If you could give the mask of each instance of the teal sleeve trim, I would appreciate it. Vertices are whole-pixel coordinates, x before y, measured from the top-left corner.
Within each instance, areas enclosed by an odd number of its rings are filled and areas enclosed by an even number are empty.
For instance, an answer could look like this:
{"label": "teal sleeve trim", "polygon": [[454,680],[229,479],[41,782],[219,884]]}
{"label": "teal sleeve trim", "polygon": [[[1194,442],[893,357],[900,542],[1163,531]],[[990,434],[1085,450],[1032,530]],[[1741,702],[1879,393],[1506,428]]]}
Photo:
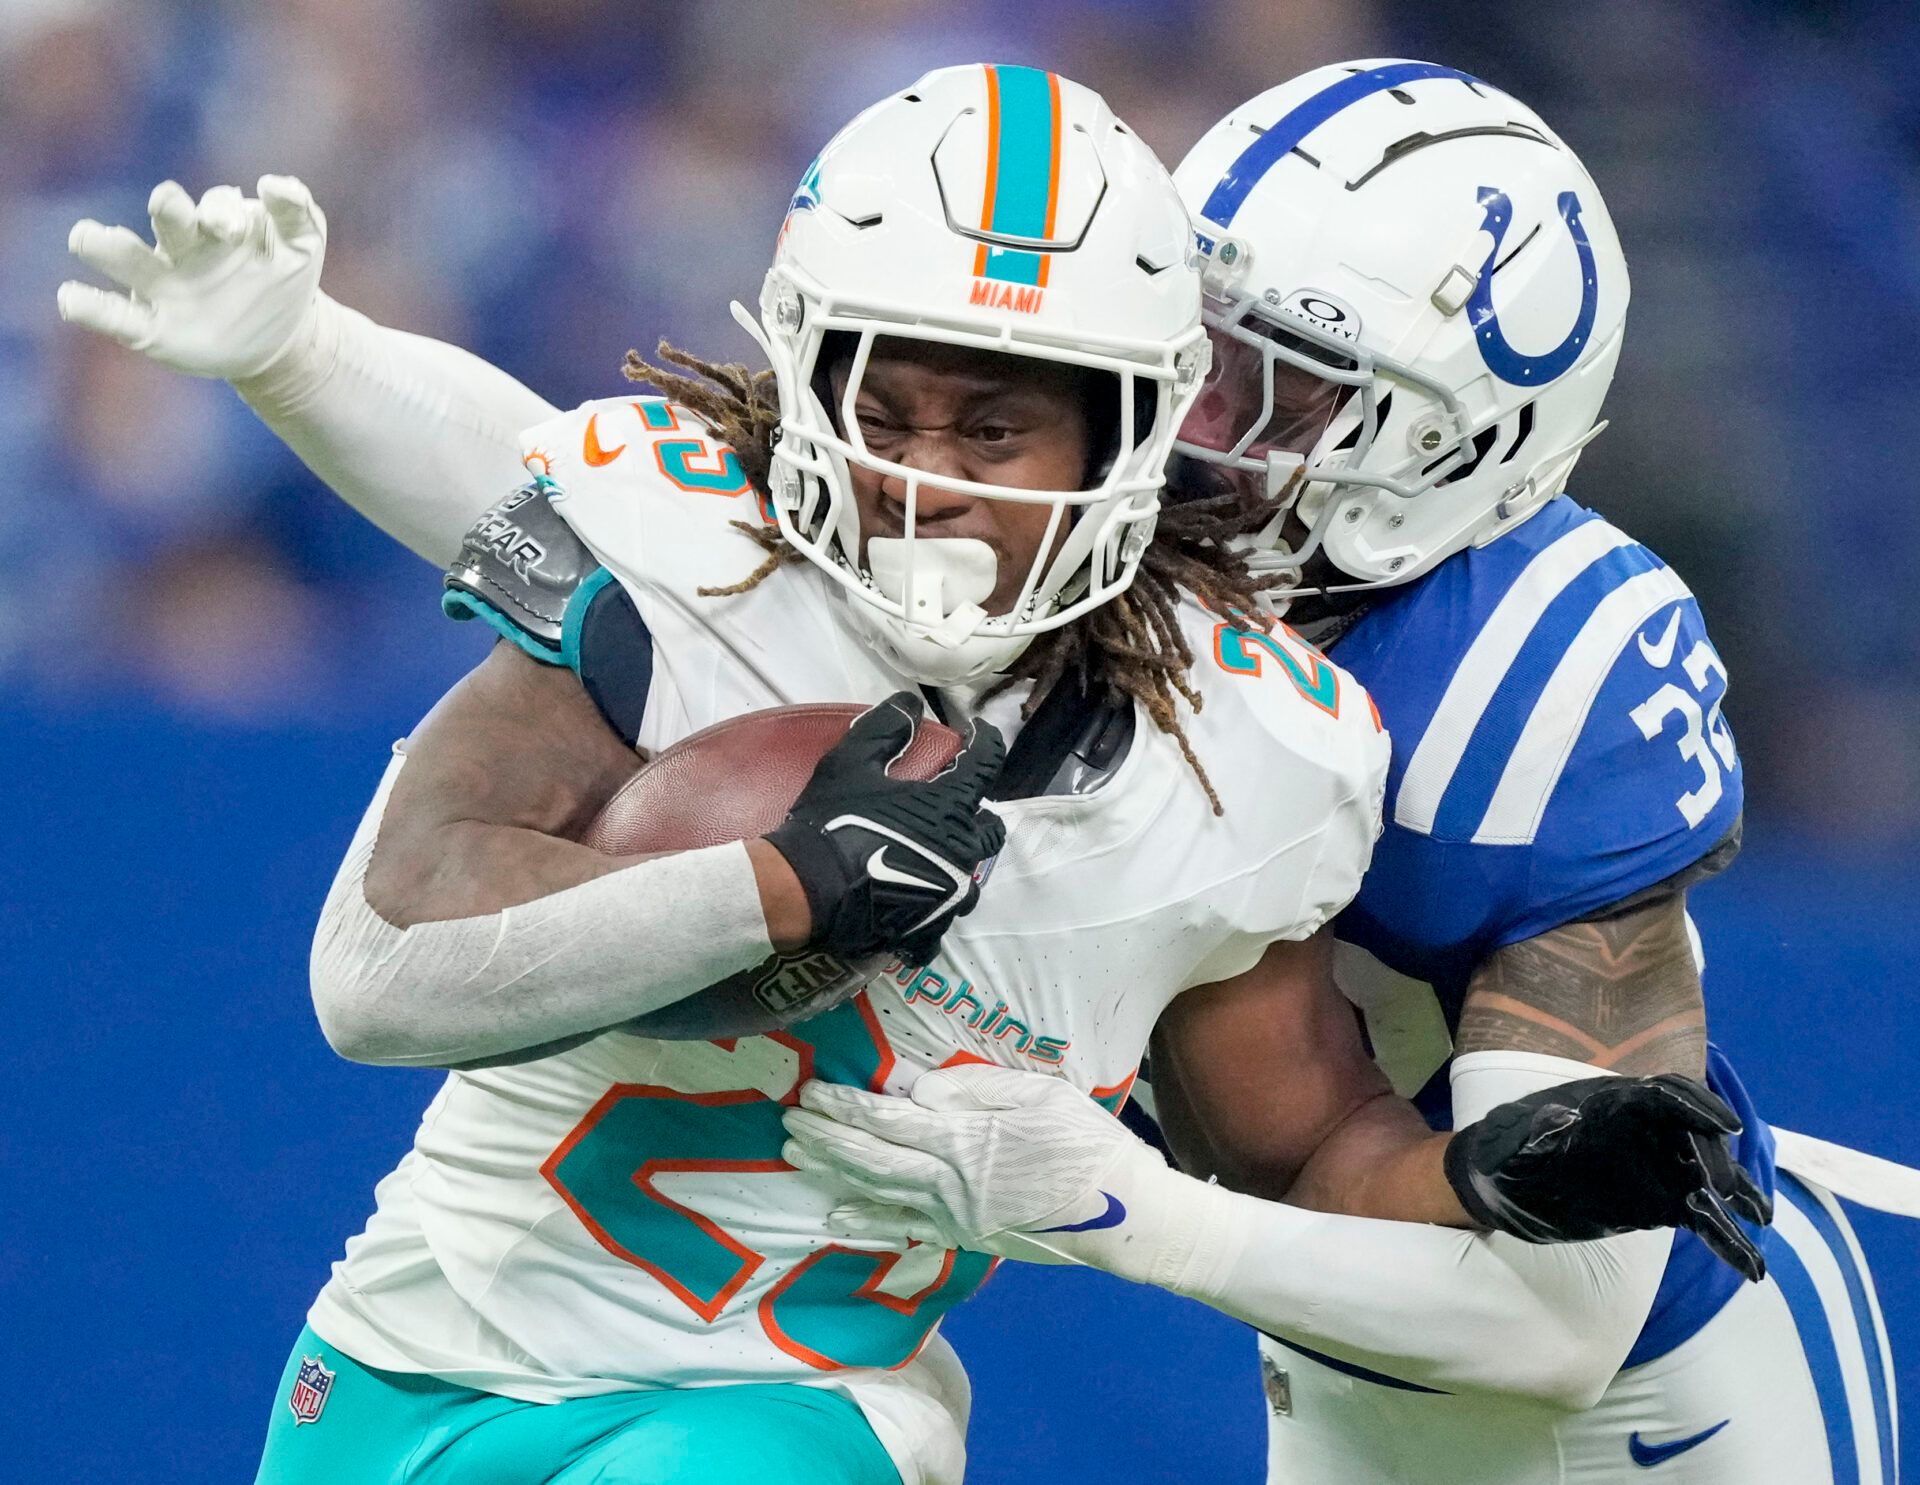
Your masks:
{"label": "teal sleeve trim", "polygon": [[610,570],[602,566],[580,583],[570,597],[564,614],[558,662],[569,667],[578,677],[581,673],[581,636],[586,616],[598,594],[614,579]]}
{"label": "teal sleeve trim", "polygon": [[[479,619],[533,658],[545,664],[556,666],[573,663],[529,635],[498,609],[465,591],[450,589],[443,593],[441,607],[447,616],[458,621]],[[570,609],[566,621],[569,627],[575,627],[574,613]]]}

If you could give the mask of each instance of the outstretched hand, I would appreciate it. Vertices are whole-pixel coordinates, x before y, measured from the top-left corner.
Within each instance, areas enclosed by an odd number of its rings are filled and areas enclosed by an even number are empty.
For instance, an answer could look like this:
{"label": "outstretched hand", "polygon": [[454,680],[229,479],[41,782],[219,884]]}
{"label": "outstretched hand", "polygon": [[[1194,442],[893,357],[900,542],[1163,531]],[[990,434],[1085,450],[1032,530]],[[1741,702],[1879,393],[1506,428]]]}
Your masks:
{"label": "outstretched hand", "polygon": [[261,176],[254,199],[229,184],[211,188],[197,204],[179,184],[168,180],[155,188],[148,203],[154,239],[151,245],[130,228],[84,219],[73,226],[67,243],[74,256],[125,291],[114,292],[77,281],[63,282],[56,297],[61,318],[131,348],[170,368],[196,376],[236,380],[260,374],[282,356],[317,311],[327,229],[325,217],[305,185],[291,176]]}
{"label": "outstretched hand", "polygon": [[1599,1077],[1562,1084],[1500,1106],[1455,1134],[1446,1151],[1447,1176],[1463,1205],[1480,1224],[1532,1242],[1584,1241],[1627,1231],[1672,1226],[1694,1230],[1713,1252],[1751,1281],[1765,1276],[1765,1258],[1737,1219],[1762,1226],[1771,1221],[1772,1205],[1734,1158],[1727,1139],[1743,1127],[1731,1109],[1702,1084],[1676,1074],[1643,1078]]}

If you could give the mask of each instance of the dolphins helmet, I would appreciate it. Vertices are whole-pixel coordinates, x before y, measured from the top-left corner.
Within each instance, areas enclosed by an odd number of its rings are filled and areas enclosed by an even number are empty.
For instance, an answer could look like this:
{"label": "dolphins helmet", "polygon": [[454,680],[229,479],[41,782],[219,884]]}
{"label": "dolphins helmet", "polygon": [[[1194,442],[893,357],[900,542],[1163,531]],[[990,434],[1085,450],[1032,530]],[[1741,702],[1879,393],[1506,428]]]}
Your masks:
{"label": "dolphins helmet", "polygon": [[[772,510],[785,540],[842,586],[858,624],[907,673],[932,684],[954,684],[1005,669],[1040,632],[1066,624],[1126,589],[1152,536],[1172,440],[1204,378],[1210,346],[1200,322],[1200,261],[1176,187],[1155,156],[1091,89],[1032,67],[970,65],[939,70],[863,112],[828,144],[796,188],[761,295],[758,325],[737,305],[734,314],[763,343],[775,373],[780,417],[770,476]],[[1043,491],[929,475],[869,450],[853,408],[878,338],[900,338],[987,350],[1108,372],[1116,436],[1087,489]],[[996,554],[982,541],[916,536],[916,501],[923,482],[972,497],[1052,506],[1047,532],[1010,611],[992,616],[981,608],[998,583]],[[904,482],[904,535],[863,539],[848,474],[857,466]],[[827,377],[827,361],[851,354],[846,386],[836,402]]]}
{"label": "dolphins helmet", "polygon": [[[1595,424],[1620,351],[1629,291],[1627,268],[1603,199],[1576,155],[1534,112],[1491,85],[1451,68],[1413,61],[1377,60],[1319,68],[1261,94],[1207,132],[1175,172],[1206,257],[1206,320],[1215,344],[1211,375],[1177,444],[1181,452],[1261,483],[1276,511],[1252,555],[1283,601],[1306,591],[1347,591],[1408,582],[1467,546],[1492,540],[1560,492]],[[1350,583],[1302,589],[1302,566],[1320,549]]]}

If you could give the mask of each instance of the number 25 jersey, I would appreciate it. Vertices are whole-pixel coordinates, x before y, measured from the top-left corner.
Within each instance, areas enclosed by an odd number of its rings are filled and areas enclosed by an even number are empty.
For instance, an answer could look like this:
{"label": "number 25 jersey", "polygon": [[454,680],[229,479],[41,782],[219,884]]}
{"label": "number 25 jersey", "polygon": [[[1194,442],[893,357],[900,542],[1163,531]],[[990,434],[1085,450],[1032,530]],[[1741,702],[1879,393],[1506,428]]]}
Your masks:
{"label": "number 25 jersey", "polygon": [[[880,1254],[834,1243],[826,1223],[835,1192],[782,1162],[781,1110],[808,1076],[901,1093],[926,1069],[971,1060],[1050,1070],[1115,1107],[1124,1097],[1155,1020],[1175,993],[1249,969],[1273,941],[1308,936],[1352,897],[1376,833],[1388,746],[1362,690],[1292,636],[1241,633],[1190,605],[1181,620],[1199,666],[1233,663],[1186,726],[1225,807],[1218,816],[1174,741],[1134,709],[1131,745],[1098,788],[996,802],[1009,832],[974,911],[951,927],[934,962],[881,975],[852,1001],[776,1035],[706,1043],[656,1041],[617,1031],[523,1065],[450,1073],[363,1236],[354,1240],[310,1316],[317,1332],[361,1361],[540,1401],[624,1388],[783,1381],[838,1387],[859,1403],[909,1481],[958,1478],[966,1391],[938,1342],[921,1355],[941,1315],[984,1281],[991,1259],[921,1246]],[[765,518],[733,455],[684,409],[651,398],[591,403],[528,434],[528,461],[549,480],[481,528],[537,590],[554,545],[532,538],[523,502],[545,498],[601,565],[570,594],[553,593],[557,646],[544,646],[470,585],[473,611],[543,660],[580,665],[590,694],[609,683],[583,670],[604,595],[630,600],[647,656],[618,670],[645,700],[601,709],[637,718],[638,743],[651,752],[733,715],[794,702],[877,701],[910,684],[856,637],[832,580],[804,562],[781,565],[744,592],[701,593],[737,583],[767,555],[747,531]],[[1003,726],[1017,717],[1018,691],[985,708]]]}

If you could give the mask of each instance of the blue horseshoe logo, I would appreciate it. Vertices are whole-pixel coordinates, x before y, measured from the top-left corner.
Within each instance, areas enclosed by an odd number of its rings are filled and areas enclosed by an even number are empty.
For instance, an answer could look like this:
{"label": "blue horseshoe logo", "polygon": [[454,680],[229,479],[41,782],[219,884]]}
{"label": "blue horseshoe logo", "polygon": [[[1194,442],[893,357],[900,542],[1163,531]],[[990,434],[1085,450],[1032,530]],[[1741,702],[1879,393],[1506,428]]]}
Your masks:
{"label": "blue horseshoe logo", "polygon": [[1495,375],[1510,384],[1540,386],[1560,376],[1571,367],[1589,340],[1597,310],[1597,278],[1594,254],[1580,218],[1581,207],[1574,192],[1561,192],[1556,201],[1576,248],[1583,282],[1580,310],[1570,334],[1555,349],[1534,357],[1516,352],[1505,339],[1492,299],[1492,272],[1513,214],[1509,197],[1495,187],[1481,187],[1478,200],[1486,212],[1482,227],[1493,236],[1493,245],[1479,271],[1478,280],[1468,302],[1469,315],[1484,362]]}

